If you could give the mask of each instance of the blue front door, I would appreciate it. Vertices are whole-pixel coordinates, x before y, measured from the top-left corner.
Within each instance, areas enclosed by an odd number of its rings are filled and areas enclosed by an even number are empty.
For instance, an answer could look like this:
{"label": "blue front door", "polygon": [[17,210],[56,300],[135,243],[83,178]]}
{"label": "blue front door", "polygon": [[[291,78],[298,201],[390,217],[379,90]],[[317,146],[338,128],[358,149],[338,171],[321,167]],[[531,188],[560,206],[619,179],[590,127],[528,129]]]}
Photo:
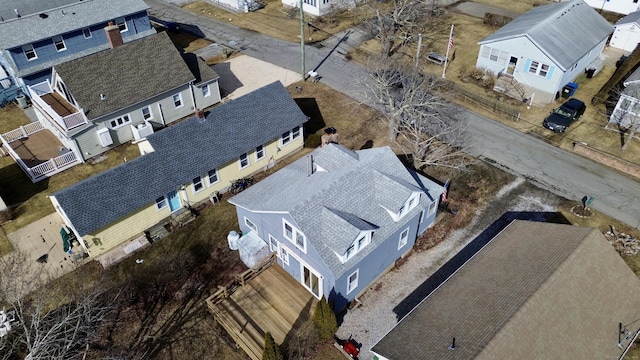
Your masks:
{"label": "blue front door", "polygon": [[177,190],[173,190],[175,191],[170,192],[167,196],[168,201],[171,212],[173,212],[177,210],[181,207],[181,205]]}

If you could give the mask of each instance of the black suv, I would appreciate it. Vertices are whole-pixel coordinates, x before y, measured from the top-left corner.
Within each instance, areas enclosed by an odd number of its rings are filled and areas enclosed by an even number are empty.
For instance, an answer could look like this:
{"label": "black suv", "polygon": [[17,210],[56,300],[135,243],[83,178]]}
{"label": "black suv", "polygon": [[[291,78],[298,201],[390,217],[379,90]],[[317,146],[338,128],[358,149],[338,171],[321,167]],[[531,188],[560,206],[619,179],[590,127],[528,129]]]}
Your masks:
{"label": "black suv", "polygon": [[586,109],[584,102],[574,98],[568,100],[558,108],[554,109],[551,113],[543,122],[544,127],[558,133],[564,133],[571,122],[580,118]]}

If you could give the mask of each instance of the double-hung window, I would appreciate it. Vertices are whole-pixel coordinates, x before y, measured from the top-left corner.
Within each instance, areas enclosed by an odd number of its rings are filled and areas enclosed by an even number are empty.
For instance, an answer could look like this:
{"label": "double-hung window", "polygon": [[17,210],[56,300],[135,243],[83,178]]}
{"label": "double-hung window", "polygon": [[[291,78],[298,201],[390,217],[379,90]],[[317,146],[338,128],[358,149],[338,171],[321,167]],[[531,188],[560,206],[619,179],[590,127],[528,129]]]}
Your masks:
{"label": "double-hung window", "polygon": [[282,134],[281,139],[282,146],[283,145],[285,145],[301,136],[301,130],[300,126],[298,126],[293,129]]}
{"label": "double-hung window", "polygon": [[208,171],[207,176],[209,185],[211,185],[218,182],[219,180],[217,169],[213,169]]}
{"label": "double-hung window", "polygon": [[179,93],[172,96],[172,97],[174,105],[175,108],[179,108],[183,106],[182,96],[181,93]]}
{"label": "double-hung window", "polygon": [[92,33],[90,29],[88,28],[84,28],[83,31],[83,35],[85,39],[88,39],[92,37]]}
{"label": "double-hung window", "polygon": [[37,54],[32,44],[30,44],[22,46],[23,51],[28,61],[34,60],[38,58],[37,55]]}
{"label": "double-hung window", "polygon": [[407,243],[408,242],[409,228],[408,228],[404,230],[403,230],[399,237],[398,250],[399,250],[404,247]]}
{"label": "double-hung window", "polygon": [[141,109],[141,110],[144,120],[148,120],[153,119],[153,114],[152,110],[150,106],[146,106]]}
{"label": "double-hung window", "polygon": [[256,149],[255,151],[256,161],[258,161],[264,158],[265,156],[265,150],[263,145],[259,145]]}
{"label": "double-hung window", "polygon": [[110,121],[110,127],[113,129],[115,129],[127,124],[131,123],[131,120],[128,114],[117,118]]}
{"label": "double-hung window", "polygon": [[547,77],[548,74],[550,70],[550,66],[546,64],[541,63],[537,61],[531,61],[528,71],[529,73],[537,75],[541,77]]}
{"label": "double-hung window", "polygon": [[63,51],[67,49],[66,45],[62,36],[58,35],[58,36],[53,37],[53,42],[55,46],[57,51],[59,52]]}
{"label": "double-hung window", "polygon": [[203,178],[200,176],[197,177],[193,178],[192,182],[193,188],[193,192],[194,194],[200,191],[204,188]]}
{"label": "double-hung window", "polygon": [[168,206],[165,196],[161,196],[155,200],[157,209],[159,210],[164,208]]}
{"label": "double-hung window", "polygon": [[251,221],[251,220],[246,217],[244,218],[245,222],[245,225],[255,232],[257,233],[258,231],[257,225]]}
{"label": "double-hung window", "polygon": [[122,17],[115,20],[115,24],[119,27],[121,33],[124,32],[128,31],[128,29],[126,21],[124,17]]}
{"label": "double-hung window", "polygon": [[208,84],[202,87],[202,95],[203,97],[207,97],[211,95],[210,88]]}
{"label": "double-hung window", "polygon": [[304,252],[306,252],[306,240],[304,234],[289,223],[285,220],[283,220],[283,234],[285,238],[286,238],[294,244]]}
{"label": "double-hung window", "polygon": [[358,270],[357,270],[350,275],[349,275],[348,279],[347,288],[347,294],[348,294],[358,287],[359,268]]}
{"label": "double-hung window", "polygon": [[247,153],[243,153],[239,158],[239,165],[241,169],[246,167],[250,165],[249,159]]}

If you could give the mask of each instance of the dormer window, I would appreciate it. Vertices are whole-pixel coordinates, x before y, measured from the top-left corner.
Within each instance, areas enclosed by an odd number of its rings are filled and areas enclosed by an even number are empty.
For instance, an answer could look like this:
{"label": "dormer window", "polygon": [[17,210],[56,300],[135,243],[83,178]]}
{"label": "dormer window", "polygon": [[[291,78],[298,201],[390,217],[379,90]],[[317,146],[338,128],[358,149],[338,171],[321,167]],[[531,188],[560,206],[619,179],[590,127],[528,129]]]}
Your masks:
{"label": "dormer window", "polygon": [[115,20],[115,24],[119,27],[121,33],[124,32],[128,31],[128,29],[126,21],[124,17],[123,17]]}
{"label": "dormer window", "polygon": [[67,49],[66,45],[62,36],[57,36],[53,37],[53,42],[55,46],[57,51],[59,52],[63,51]]}
{"label": "dormer window", "polygon": [[22,48],[25,55],[28,61],[34,60],[37,59],[37,54],[32,44],[27,44],[29,45],[24,45]]}
{"label": "dormer window", "polygon": [[411,196],[399,210],[397,214],[397,218],[396,221],[403,217],[404,216],[408,213],[414,208],[416,207],[419,201],[419,193],[415,193],[411,195]]}
{"label": "dormer window", "polygon": [[342,256],[339,256],[343,264],[358,253],[370,243],[372,236],[372,232],[362,232],[351,245],[350,245]]}

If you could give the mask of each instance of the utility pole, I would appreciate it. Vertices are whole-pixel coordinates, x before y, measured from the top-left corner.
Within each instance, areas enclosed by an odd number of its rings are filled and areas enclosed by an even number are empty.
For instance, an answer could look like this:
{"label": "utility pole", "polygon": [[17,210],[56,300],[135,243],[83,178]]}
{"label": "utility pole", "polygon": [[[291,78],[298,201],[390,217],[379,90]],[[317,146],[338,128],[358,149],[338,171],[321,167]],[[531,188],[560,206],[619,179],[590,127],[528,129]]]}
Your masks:
{"label": "utility pole", "polygon": [[301,50],[301,73],[303,81],[307,80],[306,79],[305,62],[305,46],[304,23],[304,17],[303,4],[303,0],[300,0],[299,4],[300,10],[300,28]]}

